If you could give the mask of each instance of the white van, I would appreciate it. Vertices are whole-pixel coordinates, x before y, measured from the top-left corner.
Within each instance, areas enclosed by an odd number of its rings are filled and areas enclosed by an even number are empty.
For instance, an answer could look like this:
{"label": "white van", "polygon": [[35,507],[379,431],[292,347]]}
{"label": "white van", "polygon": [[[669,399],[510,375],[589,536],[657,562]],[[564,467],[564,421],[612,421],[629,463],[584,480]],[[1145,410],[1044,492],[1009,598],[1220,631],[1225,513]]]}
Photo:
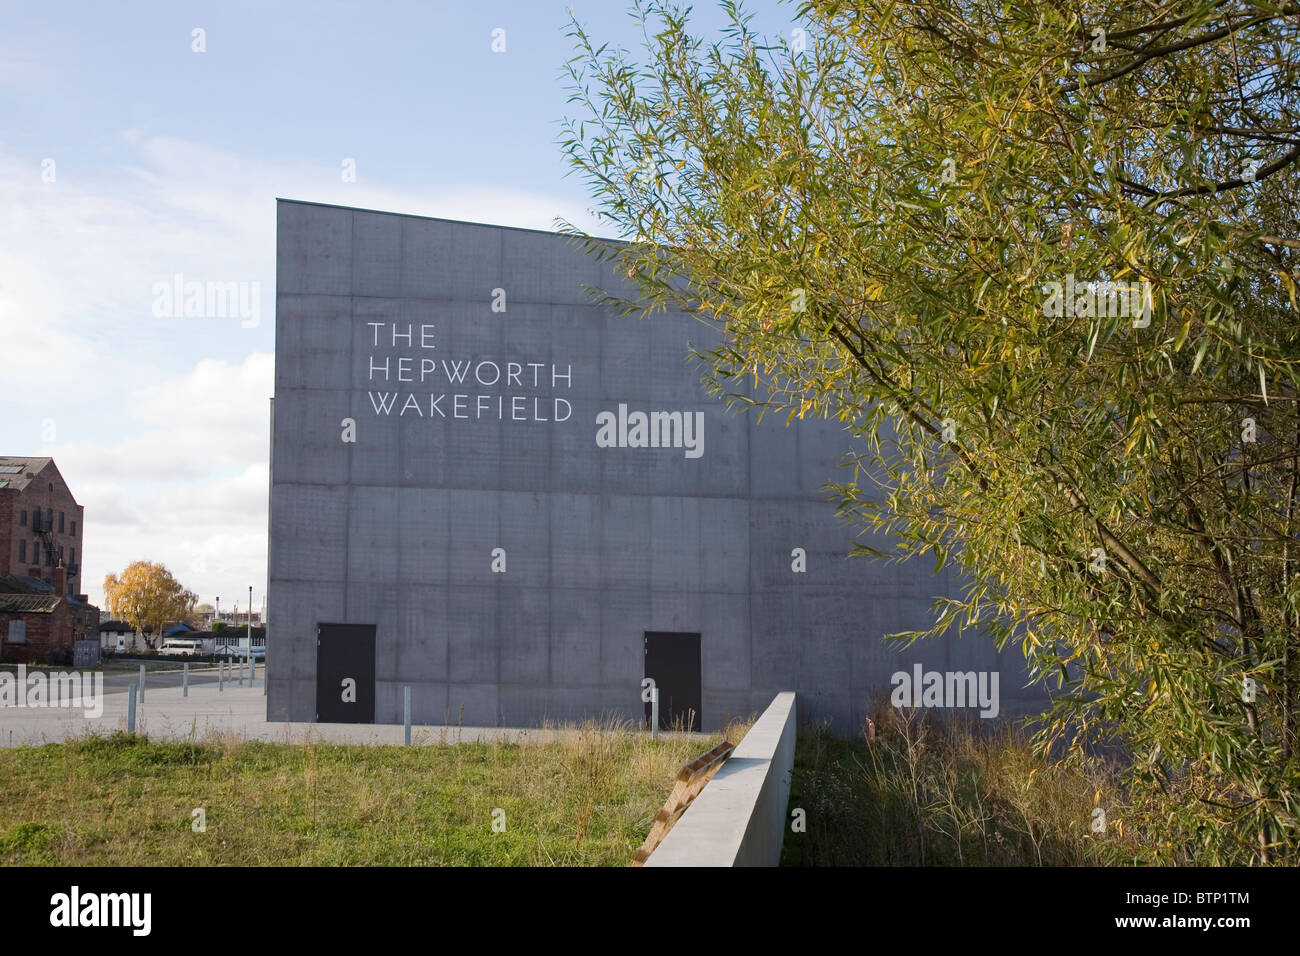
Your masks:
{"label": "white van", "polygon": [[161,656],[196,656],[201,654],[203,649],[202,640],[194,639],[171,638],[164,641],[159,651]]}

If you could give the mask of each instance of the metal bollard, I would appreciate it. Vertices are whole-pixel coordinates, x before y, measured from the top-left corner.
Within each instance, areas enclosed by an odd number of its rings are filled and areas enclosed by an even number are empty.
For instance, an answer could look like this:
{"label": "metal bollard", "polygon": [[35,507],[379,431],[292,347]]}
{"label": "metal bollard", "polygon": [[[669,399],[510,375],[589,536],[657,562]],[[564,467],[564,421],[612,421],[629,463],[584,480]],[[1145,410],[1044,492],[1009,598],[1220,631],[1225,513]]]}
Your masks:
{"label": "metal bollard", "polygon": [[143,703],[145,698],[145,665],[141,663],[139,671],[139,699],[140,703]]}
{"label": "metal bollard", "polygon": [[136,699],[137,687],[135,683],[129,684],[128,693],[127,728],[127,734],[134,735],[135,731],[136,709]]}
{"label": "metal bollard", "polygon": [[218,686],[219,692],[224,691],[224,662],[219,661],[218,677],[219,688]]}
{"label": "metal bollard", "polygon": [[651,733],[652,739],[657,739],[659,734],[659,688],[656,686],[651,689],[652,698],[651,701]]}
{"label": "metal bollard", "polygon": [[411,688],[405,685],[404,690],[404,733],[405,745],[409,746],[411,743]]}
{"label": "metal bollard", "polygon": [[188,697],[188,662],[183,662],[183,672],[182,697]]}

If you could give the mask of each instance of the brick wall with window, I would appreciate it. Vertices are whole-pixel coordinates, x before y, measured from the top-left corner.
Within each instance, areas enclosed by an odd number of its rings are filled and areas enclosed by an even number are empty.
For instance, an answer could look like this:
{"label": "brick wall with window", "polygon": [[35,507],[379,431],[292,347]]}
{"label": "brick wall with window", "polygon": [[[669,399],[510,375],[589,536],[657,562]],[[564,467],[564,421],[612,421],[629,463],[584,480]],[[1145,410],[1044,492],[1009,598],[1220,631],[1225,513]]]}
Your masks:
{"label": "brick wall with window", "polygon": [[52,611],[37,613],[15,613],[0,611],[0,660],[12,662],[37,663],[53,663],[57,651],[70,656],[74,641],[96,636],[88,627],[84,617],[64,599]]}
{"label": "brick wall with window", "polygon": [[0,487],[0,573],[26,573],[17,571],[18,561],[17,542],[20,538],[26,540],[30,535],[30,531],[19,523],[19,509],[17,505],[18,491],[8,487]]}
{"label": "brick wall with window", "polygon": [[[52,459],[26,459],[0,456],[0,574],[31,575],[33,568],[40,568],[35,576],[50,580],[61,551],[68,570],[68,592],[75,595],[84,591],[80,562],[83,554],[82,539],[84,523],[83,508],[77,503]],[[47,529],[55,556],[53,563],[49,560],[40,532]]]}

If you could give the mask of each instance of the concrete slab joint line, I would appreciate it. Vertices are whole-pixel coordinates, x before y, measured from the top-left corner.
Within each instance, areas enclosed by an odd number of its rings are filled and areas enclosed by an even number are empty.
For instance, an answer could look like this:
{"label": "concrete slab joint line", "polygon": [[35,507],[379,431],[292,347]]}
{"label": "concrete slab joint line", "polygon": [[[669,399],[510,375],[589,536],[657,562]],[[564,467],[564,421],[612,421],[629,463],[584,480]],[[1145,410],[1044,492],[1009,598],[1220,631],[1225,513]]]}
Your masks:
{"label": "concrete slab joint line", "polygon": [[777,866],[780,860],[793,768],[796,726],[795,692],[779,692],[727,760],[646,862],[644,866]]}

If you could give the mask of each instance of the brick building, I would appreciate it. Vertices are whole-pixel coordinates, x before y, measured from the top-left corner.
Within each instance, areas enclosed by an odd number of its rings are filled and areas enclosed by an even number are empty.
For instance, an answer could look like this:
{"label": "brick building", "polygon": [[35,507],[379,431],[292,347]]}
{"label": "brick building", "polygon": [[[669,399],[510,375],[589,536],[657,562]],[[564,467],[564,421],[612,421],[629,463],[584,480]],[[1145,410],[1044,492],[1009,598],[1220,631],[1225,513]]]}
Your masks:
{"label": "brick building", "polygon": [[81,591],[83,508],[76,501],[51,458],[0,457],[0,575],[20,575],[53,582],[53,571],[62,561],[67,570],[67,592],[75,595]]}
{"label": "brick building", "polygon": [[66,590],[66,568],[54,568],[53,582],[22,576],[0,576],[0,660],[32,663],[49,662],[60,664],[71,663],[73,643],[78,640],[98,638],[98,609],[86,602],[85,595],[71,595]]}
{"label": "brick building", "polygon": [[42,661],[70,655],[73,641],[98,636],[98,610],[89,604],[81,590],[82,544],[84,514],[51,458],[0,457],[0,660]]}

